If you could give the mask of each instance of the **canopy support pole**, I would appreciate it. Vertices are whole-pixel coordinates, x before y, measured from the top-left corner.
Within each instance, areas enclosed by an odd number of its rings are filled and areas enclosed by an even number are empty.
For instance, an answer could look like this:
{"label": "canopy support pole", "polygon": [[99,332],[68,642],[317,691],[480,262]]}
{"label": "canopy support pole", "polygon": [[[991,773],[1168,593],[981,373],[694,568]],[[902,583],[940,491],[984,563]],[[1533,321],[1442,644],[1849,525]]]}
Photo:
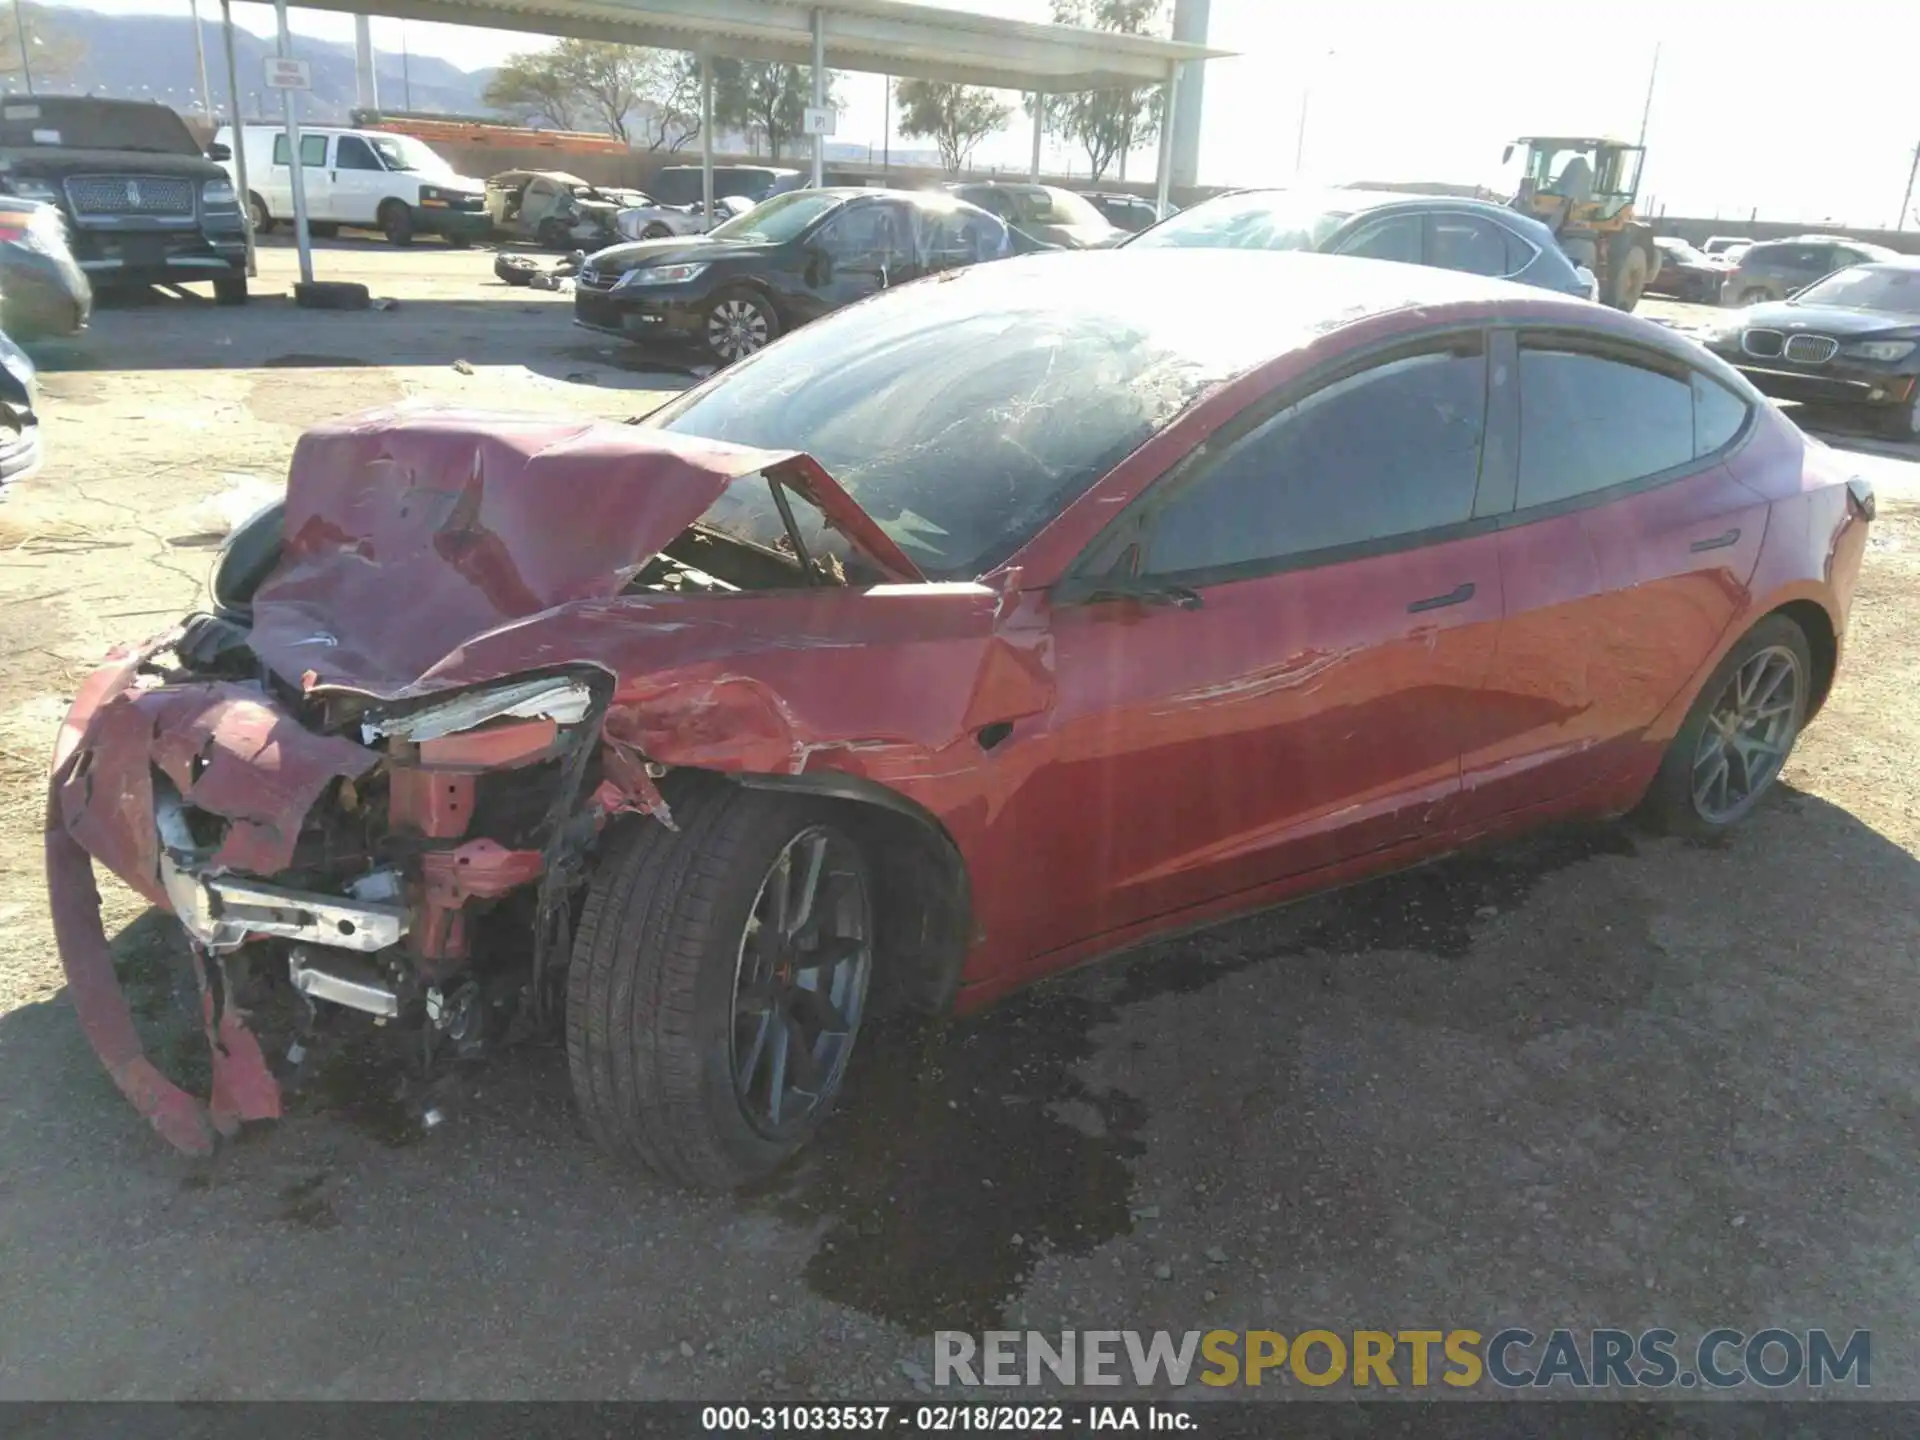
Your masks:
{"label": "canopy support pole", "polygon": [[1031,147],[1030,180],[1034,184],[1040,181],[1041,174],[1043,141],[1047,96],[1041,92],[1033,92],[1034,110]]}
{"label": "canopy support pole", "polygon": [[707,229],[713,229],[715,215],[713,152],[713,94],[714,82],[712,56],[704,49],[698,54],[701,76],[701,104],[700,121],[703,206]]}
{"label": "canopy support pole", "polygon": [[1174,144],[1174,131],[1173,120],[1179,85],[1181,66],[1179,62],[1170,62],[1162,99],[1162,110],[1156,173],[1156,200],[1160,215],[1165,213],[1170,201],[1171,174]]}
{"label": "canopy support pole", "polygon": [[[291,187],[301,282],[311,286],[313,278],[307,206],[301,150],[301,138],[294,89],[282,88],[282,99],[285,131],[288,139]],[[292,58],[291,43],[286,0],[275,0],[278,37],[278,55],[284,59]]]}
{"label": "canopy support pole", "polygon": [[[823,9],[817,6],[811,11],[812,37],[812,105],[817,111],[826,106],[825,25]],[[816,132],[812,138],[812,154],[811,185],[816,188],[823,186],[826,135]]]}
{"label": "canopy support pole", "polygon": [[229,98],[229,114],[233,156],[238,184],[238,200],[242,213],[247,249],[247,272],[249,277],[257,277],[257,270],[250,187],[244,138],[241,92],[239,88],[230,0],[221,0],[222,23]]}

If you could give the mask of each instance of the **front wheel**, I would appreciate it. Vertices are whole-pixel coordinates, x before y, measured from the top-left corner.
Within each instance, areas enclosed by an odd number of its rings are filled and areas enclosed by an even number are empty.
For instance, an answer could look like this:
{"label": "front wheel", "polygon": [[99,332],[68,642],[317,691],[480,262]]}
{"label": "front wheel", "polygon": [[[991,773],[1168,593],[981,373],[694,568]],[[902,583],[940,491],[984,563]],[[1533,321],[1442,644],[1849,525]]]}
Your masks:
{"label": "front wheel", "polygon": [[1718,837],[1747,816],[1775,782],[1804,724],[1811,697],[1813,671],[1806,636],[1798,625],[1781,614],[1763,620],[1733,647],[1709,679],[1672,742],[1643,803],[1643,813],[1661,829],[1698,838]]}
{"label": "front wheel", "polygon": [[213,290],[216,303],[223,306],[242,306],[248,302],[249,292],[247,279],[244,276],[213,281]]}
{"label": "front wheel", "polygon": [[1876,416],[1877,428],[1882,435],[1892,439],[1909,441],[1920,440],[1920,382],[1916,382],[1915,393],[1907,403],[1883,409]]}
{"label": "front wheel", "polygon": [[778,317],[769,301],[757,292],[741,288],[722,291],[709,306],[703,336],[706,347],[717,363],[728,364],[757,352],[777,338],[780,330]]}
{"label": "front wheel", "polygon": [[873,963],[874,897],[866,860],[832,805],[808,798],[725,786],[706,789],[674,803],[678,832],[641,820],[614,837],[591,880],[569,969],[566,1021],[570,1069],[577,1102],[600,1143],[685,1186],[725,1190],[765,1177],[809,1141],[838,1095],[862,1020]]}
{"label": "front wheel", "polygon": [[254,193],[249,195],[249,209],[252,227],[255,235],[265,235],[271,233],[276,223],[271,216],[262,197]]}

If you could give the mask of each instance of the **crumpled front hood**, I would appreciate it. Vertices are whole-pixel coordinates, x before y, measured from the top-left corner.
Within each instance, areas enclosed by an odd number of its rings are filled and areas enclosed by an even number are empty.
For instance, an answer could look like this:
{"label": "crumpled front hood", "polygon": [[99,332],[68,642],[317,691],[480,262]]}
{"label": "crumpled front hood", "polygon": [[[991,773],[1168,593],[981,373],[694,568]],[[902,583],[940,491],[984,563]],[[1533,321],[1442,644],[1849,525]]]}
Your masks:
{"label": "crumpled front hood", "polygon": [[615,596],[634,573],[708,509],[731,481],[774,469],[889,574],[916,580],[919,572],[814,461],[801,454],[752,449],[655,429],[592,421],[407,407],[353,417],[308,431],[296,448],[289,476],[283,556],[253,597],[252,647],[264,663],[289,683],[391,696],[478,635],[562,604]]}

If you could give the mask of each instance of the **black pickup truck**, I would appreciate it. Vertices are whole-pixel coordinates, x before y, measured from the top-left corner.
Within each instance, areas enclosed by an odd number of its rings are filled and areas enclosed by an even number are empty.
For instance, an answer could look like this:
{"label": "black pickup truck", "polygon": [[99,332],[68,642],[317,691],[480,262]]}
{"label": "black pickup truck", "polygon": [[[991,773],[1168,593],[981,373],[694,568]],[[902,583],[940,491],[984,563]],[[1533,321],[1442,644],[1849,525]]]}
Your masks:
{"label": "black pickup truck", "polygon": [[245,226],[228,175],[200,148],[178,114],[158,103],[61,96],[8,96],[0,101],[0,192],[57,206],[66,220],[72,251],[96,287],[210,282],[220,304],[244,304],[247,298]]}

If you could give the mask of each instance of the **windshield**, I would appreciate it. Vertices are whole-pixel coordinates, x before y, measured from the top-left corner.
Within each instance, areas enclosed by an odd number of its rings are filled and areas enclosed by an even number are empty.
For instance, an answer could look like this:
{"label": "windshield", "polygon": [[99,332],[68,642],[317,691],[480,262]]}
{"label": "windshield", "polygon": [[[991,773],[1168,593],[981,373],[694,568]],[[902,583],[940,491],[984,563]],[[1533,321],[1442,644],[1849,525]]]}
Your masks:
{"label": "windshield", "polygon": [[1178,213],[1127,242],[1127,248],[1220,248],[1280,250],[1316,250],[1352,212],[1329,207],[1325,195],[1296,195],[1282,190],[1223,195]]}
{"label": "windshield", "polygon": [[[952,272],[814,322],[657,413],[651,422],[672,430],[744,445],[809,452],[931,579],[970,579],[1004,560],[1106,471],[1173,419],[1201,391],[1286,347],[1270,328],[1221,322],[1219,307],[1197,303],[1191,288],[1106,273],[1100,264],[1123,256],[1089,253],[1090,266],[1076,272],[1044,256]],[[781,519],[763,487],[735,486],[703,522],[765,545],[783,534]],[[817,532],[808,544],[835,545]]]}
{"label": "windshield", "polygon": [[96,149],[199,156],[200,148],[176,112],[158,104],[67,97],[9,98],[0,107],[0,147],[21,148]]}
{"label": "windshield", "polygon": [[795,239],[816,222],[844,203],[844,196],[818,191],[794,191],[764,202],[746,214],[715,227],[710,233],[716,239],[778,244]]}
{"label": "windshield", "polygon": [[444,159],[424,143],[410,136],[396,135],[367,135],[367,139],[389,170],[429,174],[452,175],[452,168]]}
{"label": "windshield", "polygon": [[1906,316],[1920,316],[1920,266],[1907,267],[1856,266],[1844,269],[1817,282],[1794,297],[1796,303],[1819,304],[1866,311],[1891,313]]}

